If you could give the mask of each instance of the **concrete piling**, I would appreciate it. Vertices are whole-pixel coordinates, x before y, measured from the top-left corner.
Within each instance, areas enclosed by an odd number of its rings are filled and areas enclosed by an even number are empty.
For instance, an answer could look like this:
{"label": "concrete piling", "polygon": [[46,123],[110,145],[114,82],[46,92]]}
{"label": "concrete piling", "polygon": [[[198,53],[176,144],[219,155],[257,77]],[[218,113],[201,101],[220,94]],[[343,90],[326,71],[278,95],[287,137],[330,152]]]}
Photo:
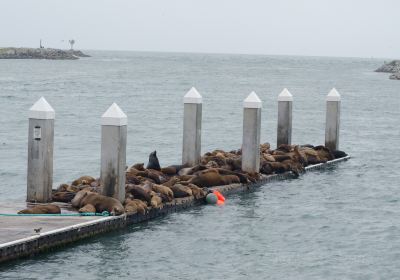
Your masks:
{"label": "concrete piling", "polygon": [[291,145],[292,125],[292,109],[293,97],[291,93],[285,88],[278,96],[278,114],[277,137],[277,148],[282,144],[286,144]]}
{"label": "concrete piling", "polygon": [[339,141],[340,119],[340,112],[341,96],[334,87],[329,93],[326,98],[326,118],[325,141],[325,146],[332,150],[336,150],[339,149]]}
{"label": "concrete piling", "polygon": [[101,175],[100,175],[102,187],[102,194],[106,196],[113,197],[123,202],[125,198],[125,179],[126,157],[127,131],[127,117],[117,104],[113,103],[106,112],[102,115],[101,124],[102,125],[101,132]]}
{"label": "concrete piling", "polygon": [[190,166],[194,166],[200,162],[201,154],[201,136],[202,114],[202,97],[196,89],[193,86],[187,93],[184,97],[184,111],[183,134],[182,163]]}
{"label": "concrete piling", "polygon": [[53,159],[54,137],[54,128],[55,112],[51,106],[43,96],[29,109],[29,121],[28,144],[28,157],[27,180],[27,201],[30,202],[46,203],[51,201],[52,195],[53,171]]}
{"label": "concrete piling", "polygon": [[261,114],[262,102],[254,91],[243,101],[244,112],[243,110],[243,131],[242,154],[242,170],[246,172],[259,172],[260,164],[260,141],[261,119]]}

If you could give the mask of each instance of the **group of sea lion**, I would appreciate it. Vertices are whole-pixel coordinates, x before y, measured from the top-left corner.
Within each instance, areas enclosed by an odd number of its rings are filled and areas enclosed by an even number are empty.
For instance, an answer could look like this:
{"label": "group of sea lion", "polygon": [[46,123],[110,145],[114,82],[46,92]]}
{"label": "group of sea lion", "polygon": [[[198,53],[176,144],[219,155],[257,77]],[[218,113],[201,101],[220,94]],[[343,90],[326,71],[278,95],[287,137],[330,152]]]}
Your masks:
{"label": "group of sea lion", "polygon": [[[101,195],[101,181],[90,176],[83,176],[75,180],[70,184],[62,184],[52,193],[52,201],[71,202],[72,206],[82,213],[87,212],[100,212],[107,211],[113,215],[119,215],[125,213],[145,213],[151,208],[162,208],[165,203],[172,203],[175,199],[192,196],[196,199],[204,199],[208,192],[209,187],[239,183],[245,184],[258,181],[263,175],[277,174],[290,171],[297,175],[301,173],[307,165],[322,163],[338,158],[348,156],[343,151],[332,151],[324,146],[299,145],[280,145],[276,150],[271,150],[269,143],[260,144],[260,168],[259,173],[248,173],[241,170],[241,150],[226,152],[222,150],[217,150],[204,154],[201,158],[200,164],[190,167],[183,165],[173,165],[161,168],[156,151],[152,152],[149,156],[149,161],[145,169],[144,163],[138,163],[126,169],[126,197],[123,203],[114,198]],[[40,209],[34,210],[38,213],[49,211],[41,204]]]}

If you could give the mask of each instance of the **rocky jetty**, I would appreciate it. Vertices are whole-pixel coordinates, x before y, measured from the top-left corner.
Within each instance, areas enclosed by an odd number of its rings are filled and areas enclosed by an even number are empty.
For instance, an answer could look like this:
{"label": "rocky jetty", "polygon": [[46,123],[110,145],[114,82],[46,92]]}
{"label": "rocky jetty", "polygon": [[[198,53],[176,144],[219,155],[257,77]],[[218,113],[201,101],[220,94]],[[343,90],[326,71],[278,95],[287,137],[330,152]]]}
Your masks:
{"label": "rocky jetty", "polygon": [[75,60],[80,58],[78,57],[88,57],[90,56],[85,54],[80,51],[70,50],[64,50],[49,48],[0,48],[0,59],[40,59],[63,60]]}
{"label": "rocky jetty", "polygon": [[388,78],[395,80],[400,80],[400,72],[398,72],[393,74]]}
{"label": "rocky jetty", "polygon": [[392,61],[387,63],[385,62],[382,66],[375,70],[375,72],[376,72],[395,73],[400,72],[400,60],[394,60]]}

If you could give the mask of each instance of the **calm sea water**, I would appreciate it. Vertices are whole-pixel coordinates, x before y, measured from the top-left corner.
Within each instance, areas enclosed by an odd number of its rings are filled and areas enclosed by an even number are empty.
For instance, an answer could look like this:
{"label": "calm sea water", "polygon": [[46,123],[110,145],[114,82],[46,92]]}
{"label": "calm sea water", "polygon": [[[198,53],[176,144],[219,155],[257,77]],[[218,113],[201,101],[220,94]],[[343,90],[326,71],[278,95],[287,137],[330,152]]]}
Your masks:
{"label": "calm sea water", "polygon": [[180,162],[183,106],[181,97],[194,85],[203,96],[203,152],[218,148],[229,150],[240,147],[242,130],[242,101],[253,89],[263,101],[261,141],[274,144],[276,139],[277,95],[286,86],[294,96],[293,121],[293,143],[321,144],[324,140],[325,96],[333,86],[342,94],[342,120],[340,148],[352,155],[351,160],[324,171],[311,172],[298,179],[267,184],[254,192],[229,197],[225,207],[204,206],[82,242],[52,253],[0,266],[0,279],[122,279],[223,279],[383,279],[398,278],[400,274],[400,148],[400,81],[389,80],[387,75],[372,72],[384,61],[373,59],[271,56],[137,53],[133,52],[92,52],[93,57],[76,61],[0,60],[0,202],[24,199],[26,184],[28,109],[40,96],[45,96],[56,111],[54,164],[54,185],[69,181],[83,174],[99,176],[100,144],[100,116],[114,101],[128,114],[128,136],[127,163],[146,162],[149,152],[157,150],[162,166]]}

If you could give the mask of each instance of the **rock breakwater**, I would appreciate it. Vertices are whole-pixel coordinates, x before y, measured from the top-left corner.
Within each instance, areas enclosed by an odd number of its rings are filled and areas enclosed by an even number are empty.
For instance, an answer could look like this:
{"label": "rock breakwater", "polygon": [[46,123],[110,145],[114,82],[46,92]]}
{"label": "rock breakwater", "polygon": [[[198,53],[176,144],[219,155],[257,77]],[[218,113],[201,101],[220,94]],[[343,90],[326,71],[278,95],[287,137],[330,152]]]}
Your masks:
{"label": "rock breakwater", "polygon": [[12,47],[8,48],[0,48],[0,59],[39,59],[62,60],[75,60],[81,57],[89,57],[89,56],[80,51],[70,50],[65,50],[49,48],[15,48]]}

